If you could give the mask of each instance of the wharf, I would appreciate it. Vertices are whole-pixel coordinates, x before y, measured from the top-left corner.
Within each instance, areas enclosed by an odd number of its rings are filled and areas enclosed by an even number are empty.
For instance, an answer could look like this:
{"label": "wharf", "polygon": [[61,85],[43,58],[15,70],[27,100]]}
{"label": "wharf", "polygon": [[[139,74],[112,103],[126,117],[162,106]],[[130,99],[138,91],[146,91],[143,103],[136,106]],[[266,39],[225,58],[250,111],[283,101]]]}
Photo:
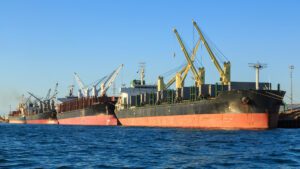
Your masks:
{"label": "wharf", "polygon": [[300,128],[300,107],[296,107],[298,108],[294,108],[283,112],[279,114],[278,128]]}

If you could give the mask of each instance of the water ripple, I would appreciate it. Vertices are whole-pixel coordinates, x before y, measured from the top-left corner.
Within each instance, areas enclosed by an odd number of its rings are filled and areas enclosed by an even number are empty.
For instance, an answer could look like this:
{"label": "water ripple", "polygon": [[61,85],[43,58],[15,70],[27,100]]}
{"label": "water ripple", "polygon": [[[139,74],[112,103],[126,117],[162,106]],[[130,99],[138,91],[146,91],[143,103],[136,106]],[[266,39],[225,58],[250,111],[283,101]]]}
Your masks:
{"label": "water ripple", "polygon": [[136,128],[124,127],[93,127],[71,126],[53,126],[31,125],[0,125],[0,168],[56,168],[61,169],[80,168],[299,168],[300,164],[300,133],[296,130],[286,130],[282,129],[259,131],[224,131],[185,129]]}

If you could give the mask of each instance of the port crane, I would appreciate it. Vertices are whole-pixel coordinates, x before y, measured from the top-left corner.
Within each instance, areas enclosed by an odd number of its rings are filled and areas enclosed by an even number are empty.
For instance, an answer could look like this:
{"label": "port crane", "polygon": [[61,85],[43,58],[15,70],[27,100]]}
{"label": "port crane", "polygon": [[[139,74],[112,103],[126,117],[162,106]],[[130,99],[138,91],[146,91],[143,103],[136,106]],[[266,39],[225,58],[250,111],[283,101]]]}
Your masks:
{"label": "port crane", "polygon": [[107,90],[108,90],[117,77],[124,65],[123,64],[121,65],[108,76],[104,83],[101,84],[101,96],[107,95],[106,94]]}
{"label": "port crane", "polygon": [[210,56],[212,61],[217,69],[220,75],[220,80],[223,86],[224,85],[228,85],[230,83],[231,79],[231,72],[230,74],[231,65],[229,61],[223,63],[223,67],[225,68],[222,68],[210,46],[204,36],[203,33],[194,20],[193,23],[193,24],[199,35],[201,40],[203,43]]}

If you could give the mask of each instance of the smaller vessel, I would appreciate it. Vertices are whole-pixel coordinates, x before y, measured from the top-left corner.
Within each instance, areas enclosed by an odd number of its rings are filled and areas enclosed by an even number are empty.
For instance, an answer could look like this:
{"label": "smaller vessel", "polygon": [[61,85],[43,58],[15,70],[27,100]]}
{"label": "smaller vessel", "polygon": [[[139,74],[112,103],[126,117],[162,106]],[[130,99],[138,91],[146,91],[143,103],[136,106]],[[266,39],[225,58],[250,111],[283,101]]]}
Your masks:
{"label": "smaller vessel", "polygon": [[[12,124],[58,124],[56,117],[56,111],[54,106],[51,107],[53,108],[46,108],[48,107],[43,108],[42,105],[39,109],[38,105],[36,105],[30,104],[28,108],[25,104],[20,103],[16,111],[12,111],[9,115],[8,118],[8,122]],[[54,103],[53,101],[52,106]]]}
{"label": "smaller vessel", "polygon": [[279,118],[278,127],[281,128],[300,128],[300,105],[296,105],[295,107],[292,107],[288,109],[283,111],[279,114]]}
{"label": "smaller vessel", "polygon": [[[99,80],[95,82],[90,86],[86,86],[79,77],[78,73],[74,73],[74,76],[78,84],[79,88],[77,98],[73,94],[73,89],[74,85],[70,85],[69,95],[65,98],[59,98],[60,103],[56,105],[57,112],[57,117],[60,125],[72,125],[107,126],[114,126],[119,124],[114,112],[117,99],[117,97],[107,97],[106,93],[118,75],[123,66],[122,64],[108,76],[106,76]],[[92,95],[89,94],[92,89]],[[97,86],[101,84],[100,88]]]}
{"label": "smaller vessel", "polygon": [[82,125],[103,126],[113,126],[118,124],[117,118],[116,118],[114,113],[115,105],[117,98],[113,97],[101,96],[103,97],[85,98],[77,98],[67,99],[61,103],[57,105],[57,118],[60,125]]}
{"label": "smaller vessel", "polygon": [[[14,124],[58,124],[58,122],[56,116],[55,102],[54,100],[57,94],[58,94],[57,90],[58,84],[56,84],[55,91],[53,95],[51,97],[51,90],[50,88],[47,94],[47,95],[44,99],[38,97],[32,93],[28,92],[30,96],[26,99],[23,95],[21,101],[18,106],[17,110],[15,111],[10,112],[8,118],[8,122]],[[35,98],[34,102],[33,100],[32,102],[31,97]]]}

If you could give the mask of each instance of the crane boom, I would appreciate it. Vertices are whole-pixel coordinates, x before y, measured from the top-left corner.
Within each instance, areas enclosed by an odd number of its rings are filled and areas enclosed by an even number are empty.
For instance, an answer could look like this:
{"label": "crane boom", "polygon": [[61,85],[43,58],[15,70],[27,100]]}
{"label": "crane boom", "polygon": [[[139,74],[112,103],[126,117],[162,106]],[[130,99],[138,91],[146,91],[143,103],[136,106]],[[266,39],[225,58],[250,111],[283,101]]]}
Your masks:
{"label": "crane boom", "polygon": [[[193,48],[193,52],[192,55],[191,60],[194,62],[196,54],[197,51],[201,41],[199,40],[201,39],[199,39],[194,49]],[[173,77],[173,78],[169,80],[167,84],[165,85],[164,89],[166,89],[170,87],[176,80],[176,76]],[[188,67],[188,64],[182,68],[179,73],[182,74],[188,69],[189,71]],[[187,74],[188,73],[184,74],[183,79],[185,79],[187,75]]]}
{"label": "crane boom", "polygon": [[53,95],[49,98],[48,99],[48,100],[52,100],[53,99],[57,96],[58,92],[58,83],[56,83],[54,90],[54,91]]}
{"label": "crane boom", "polygon": [[207,50],[212,60],[212,61],[220,74],[222,84],[227,85],[229,82],[230,84],[230,62],[225,62],[224,65],[224,71],[221,66],[217,60],[209,45],[206,40],[201,30],[198,26],[196,22],[194,21],[193,20],[193,24],[197,31]]}
{"label": "crane boom", "polygon": [[179,34],[176,29],[174,29],[174,33],[175,33],[178,40],[180,44],[182,50],[187,61],[188,61],[188,65],[190,66],[195,79],[198,87],[199,84],[200,86],[200,78],[198,74],[196,69],[195,68],[191,59],[189,56],[188,52],[187,52],[185,47],[181,39]]}
{"label": "crane boom", "polygon": [[82,81],[79,76],[76,72],[74,72],[74,76],[81,90],[83,90],[85,87],[84,83]]}
{"label": "crane boom", "polygon": [[45,99],[49,99],[50,97],[51,91],[51,87],[48,91],[47,95],[46,95]]}
{"label": "crane boom", "polygon": [[30,95],[40,102],[43,102],[42,99],[39,98],[30,92],[27,93]]}
{"label": "crane boom", "polygon": [[103,80],[107,78],[107,76],[104,76],[104,77],[97,81],[93,86],[98,86]]}
{"label": "crane boom", "polygon": [[75,72],[74,71],[74,76],[80,89],[83,93],[84,97],[87,97],[88,95],[88,87],[87,89],[77,73]]}
{"label": "crane boom", "polygon": [[105,95],[107,91],[110,87],[117,77],[119,73],[123,67],[125,65],[121,64],[123,65],[120,65],[117,69],[112,72],[112,73],[103,85],[101,92],[101,95]]}
{"label": "crane boom", "polygon": [[[193,64],[195,59],[196,53],[197,51],[201,41],[199,39],[193,51],[191,59],[191,60]],[[186,78],[188,73],[190,69],[190,66],[187,65],[185,68],[185,71],[183,72],[182,83],[183,83]],[[202,85],[204,82],[201,82]],[[199,77],[200,79],[200,76]]]}
{"label": "crane boom", "polygon": [[98,91],[97,86],[104,80],[106,80],[104,79],[108,76],[106,76],[101,79],[97,81],[93,84],[92,85],[92,95],[93,97],[97,97],[100,89]]}

